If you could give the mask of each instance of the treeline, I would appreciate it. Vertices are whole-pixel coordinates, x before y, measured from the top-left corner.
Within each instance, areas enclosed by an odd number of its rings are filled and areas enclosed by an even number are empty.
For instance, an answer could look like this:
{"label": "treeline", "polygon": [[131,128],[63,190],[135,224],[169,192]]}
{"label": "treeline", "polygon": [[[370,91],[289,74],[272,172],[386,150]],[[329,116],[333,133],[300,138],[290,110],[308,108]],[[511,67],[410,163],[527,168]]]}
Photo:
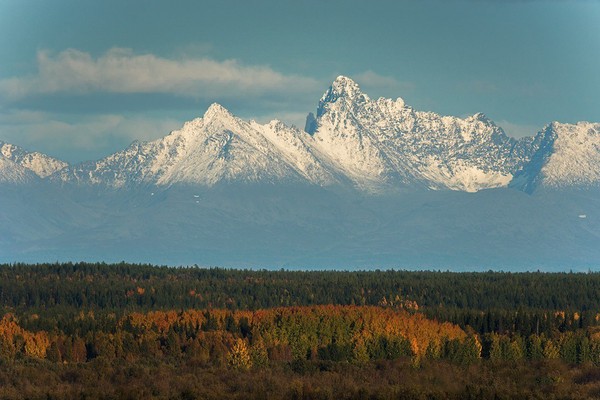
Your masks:
{"label": "treeline", "polygon": [[[334,304],[377,305],[385,298],[389,303],[408,298],[425,307],[441,306],[464,309],[515,309],[519,308],[574,310],[600,309],[600,273],[556,273],[528,272],[524,273],[492,272],[463,273],[432,271],[331,271],[245,270],[191,267],[175,268],[128,264],[57,263],[32,265],[22,264],[0,265],[0,300],[4,306],[27,307],[64,305],[106,308],[141,307],[162,307],[169,308],[189,306],[252,309],[295,305]],[[151,289],[143,297],[123,298],[122,293],[138,288]],[[203,295],[195,298],[180,295],[191,290]]]}
{"label": "treeline", "polygon": [[57,263],[32,265],[21,264],[0,265],[0,303],[6,307],[53,307],[57,305],[104,309],[133,307],[138,309],[163,308],[200,308],[257,309],[282,306],[329,304],[360,305],[397,304],[408,299],[423,307],[437,307],[484,310],[493,309],[542,309],[571,311],[600,310],[600,273],[553,273],[531,272],[522,273],[494,272],[463,273],[427,271],[279,271],[188,267],[176,268],[126,264]]}

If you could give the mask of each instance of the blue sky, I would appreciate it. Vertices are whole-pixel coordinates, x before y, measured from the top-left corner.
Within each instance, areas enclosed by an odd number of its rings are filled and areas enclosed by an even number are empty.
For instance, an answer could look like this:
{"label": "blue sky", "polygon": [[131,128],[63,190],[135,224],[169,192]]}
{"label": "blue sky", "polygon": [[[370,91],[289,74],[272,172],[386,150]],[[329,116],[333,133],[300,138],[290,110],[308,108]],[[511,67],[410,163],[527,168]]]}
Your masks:
{"label": "blue sky", "polygon": [[600,120],[600,2],[594,1],[303,1],[86,1],[0,0],[0,139],[34,150],[39,150],[71,162],[100,158],[122,148],[135,139],[148,140],[161,137],[187,120],[202,115],[209,104],[216,101],[243,118],[265,122],[274,118],[302,126],[307,113],[314,110],[320,97],[337,75],[349,75],[372,97],[401,97],[416,109],[460,116],[483,112],[513,136],[532,135],[552,120],[567,122]]}

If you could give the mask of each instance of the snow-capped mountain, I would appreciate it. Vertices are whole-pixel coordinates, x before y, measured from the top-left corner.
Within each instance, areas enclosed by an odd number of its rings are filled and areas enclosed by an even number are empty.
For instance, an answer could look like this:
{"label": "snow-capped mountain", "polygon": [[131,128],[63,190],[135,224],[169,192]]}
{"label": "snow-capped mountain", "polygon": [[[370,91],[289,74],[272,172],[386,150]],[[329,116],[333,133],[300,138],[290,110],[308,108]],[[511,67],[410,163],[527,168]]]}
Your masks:
{"label": "snow-capped mountain", "polygon": [[29,152],[18,146],[0,141],[0,154],[1,154],[8,159],[33,172],[39,177],[44,178],[64,168],[68,165],[67,163],[39,152]]}
{"label": "snow-capped mountain", "polygon": [[506,135],[503,130],[481,113],[463,119],[415,110],[400,99],[370,99],[352,79],[340,75],[320,99],[316,115],[308,114],[305,132],[275,120],[265,125],[240,119],[215,102],[202,117],[185,123],[183,127],[158,140],[144,143],[136,141],[127,148],[100,160],[71,166],[46,155],[28,152],[16,146],[0,142],[1,155],[45,178],[49,176],[52,181],[119,188],[138,185],[153,185],[167,187],[178,184],[212,186],[221,182],[269,183],[284,182],[299,182],[318,186],[347,185],[371,193],[379,193],[407,187],[438,190],[445,189],[472,192],[484,189],[511,186],[530,193],[538,186],[553,187],[597,185],[600,181],[599,125],[587,123],[573,125],[553,123],[536,136],[517,140]]}
{"label": "snow-capped mountain", "polygon": [[260,182],[299,181],[322,186],[350,182],[357,188],[371,192],[379,192],[398,187],[415,186],[425,188],[471,191],[508,185],[515,171],[528,161],[533,148],[531,139],[514,140],[481,113],[465,119],[417,111],[406,105],[402,99],[385,99],[371,100],[350,78],[339,76],[320,100],[316,118],[308,122],[308,132],[288,127],[277,120],[265,125],[240,120],[218,104],[213,104],[202,117],[186,123],[181,130],[175,131],[163,139],[147,143],[136,142],[126,149],[99,161],[80,164],[60,171],[57,175],[61,181],[122,187],[131,184],[154,184],[164,186],[180,183],[210,186],[223,181]]}
{"label": "snow-capped mountain", "polygon": [[507,185],[513,174],[528,158],[531,146],[530,139],[516,140],[507,136],[502,130],[481,113],[465,119],[443,116],[430,112],[415,111],[400,98],[371,100],[354,81],[340,75],[319,102],[316,121],[312,123],[314,137],[319,149],[333,158],[337,166],[362,186],[378,186],[384,184],[419,184],[434,189],[448,188],[456,190],[473,191]]}
{"label": "snow-capped mountain", "polygon": [[148,143],[135,142],[126,149],[99,161],[76,165],[59,172],[56,177],[66,182],[76,182],[82,184],[101,184],[114,187],[121,187],[134,184],[154,184],[160,186],[169,186],[173,184],[195,184],[210,186],[223,181],[253,182],[304,181],[326,186],[337,181],[336,171],[332,170],[321,157],[313,152],[313,139],[303,131],[285,126],[281,121],[275,121],[262,125],[254,121],[246,122],[234,116],[222,106],[215,103],[209,107],[204,116],[185,123],[182,129],[172,132],[164,138]]}
{"label": "snow-capped mountain", "polygon": [[528,163],[524,165],[522,169],[516,173],[510,185],[530,193],[538,187],[555,188],[600,186],[600,123],[580,122],[576,124],[565,124],[557,122],[553,122],[536,135],[533,145],[536,150]]}

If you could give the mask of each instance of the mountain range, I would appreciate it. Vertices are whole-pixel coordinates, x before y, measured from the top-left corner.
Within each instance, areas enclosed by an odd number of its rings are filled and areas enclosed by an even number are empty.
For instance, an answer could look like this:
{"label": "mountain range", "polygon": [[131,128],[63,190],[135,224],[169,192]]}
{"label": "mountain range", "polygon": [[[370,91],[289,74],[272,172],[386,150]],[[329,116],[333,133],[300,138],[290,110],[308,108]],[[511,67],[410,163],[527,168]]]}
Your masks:
{"label": "mountain range", "polygon": [[325,268],[387,267],[420,268],[587,269],[600,265],[600,123],[565,124],[553,121],[534,136],[515,140],[482,113],[461,118],[414,110],[401,99],[372,99],[350,78],[339,76],[321,97],[315,114],[309,113],[304,131],[275,120],[265,124],[240,119],[215,102],[202,117],[185,123],[182,128],[152,142],[135,142],[123,150],[102,159],[71,165],[41,153],[25,151],[16,145],[0,142],[0,262],[80,259],[160,262],[174,265],[194,263],[229,266]]}

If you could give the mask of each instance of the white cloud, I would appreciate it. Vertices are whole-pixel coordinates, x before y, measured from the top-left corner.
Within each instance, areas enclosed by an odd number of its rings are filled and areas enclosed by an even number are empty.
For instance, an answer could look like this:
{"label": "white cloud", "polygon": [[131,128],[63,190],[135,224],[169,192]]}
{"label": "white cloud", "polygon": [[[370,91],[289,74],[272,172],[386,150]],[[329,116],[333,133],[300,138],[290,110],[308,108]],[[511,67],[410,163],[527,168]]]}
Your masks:
{"label": "white cloud", "polygon": [[518,138],[529,136],[533,136],[539,132],[543,128],[542,126],[538,126],[526,124],[519,124],[513,123],[505,120],[501,120],[496,123],[504,130],[506,134],[513,137]]}
{"label": "white cloud", "polygon": [[251,116],[246,119],[252,119],[262,124],[265,124],[273,120],[279,120],[283,122],[289,126],[295,125],[298,129],[304,129],[307,115],[308,115],[308,112],[304,113],[300,112],[281,112],[277,113],[272,113],[264,114],[256,116],[256,115]]}
{"label": "white cloud", "polygon": [[37,74],[0,80],[0,94],[9,99],[21,99],[32,95],[61,93],[76,94],[99,92],[118,93],[161,93],[192,97],[253,95],[286,92],[307,92],[319,86],[316,80],[296,75],[288,75],[278,72],[267,66],[255,65],[244,65],[235,60],[218,61],[206,57],[194,58],[169,59],[150,54],[136,54],[130,49],[114,48],[99,57],[95,58],[88,53],[73,49],[68,49],[56,54],[40,50],[37,55]]}
{"label": "white cloud", "polygon": [[166,135],[172,130],[177,129],[182,126],[182,121],[166,118],[148,117],[147,115],[126,117],[121,115],[109,114],[87,116],[73,120],[62,119],[55,115],[39,112],[13,110],[8,112],[0,113],[0,127],[2,134],[0,139],[23,147],[29,150],[40,151],[71,162],[77,162],[100,157],[121,149],[126,145],[134,140],[152,140]]}

